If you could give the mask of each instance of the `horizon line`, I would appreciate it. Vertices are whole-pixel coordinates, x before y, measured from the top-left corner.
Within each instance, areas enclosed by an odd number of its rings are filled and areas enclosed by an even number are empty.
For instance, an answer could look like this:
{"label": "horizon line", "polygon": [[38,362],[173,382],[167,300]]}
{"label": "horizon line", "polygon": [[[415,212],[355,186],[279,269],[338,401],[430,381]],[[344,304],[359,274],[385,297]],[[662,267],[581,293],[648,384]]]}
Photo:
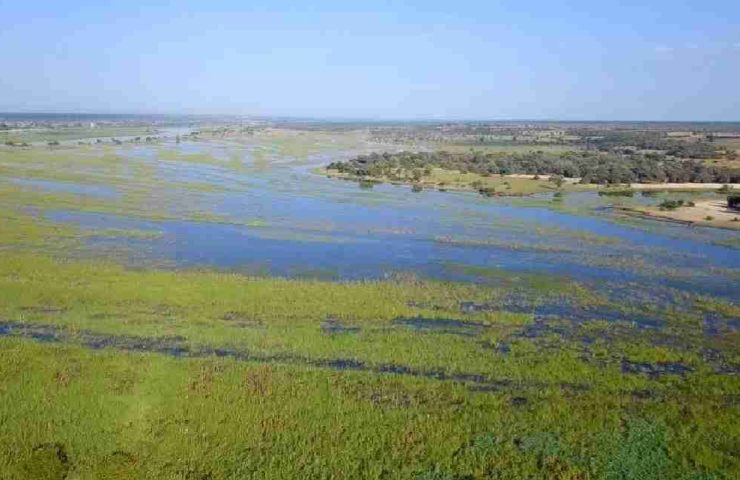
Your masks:
{"label": "horizon line", "polygon": [[37,115],[60,116],[102,116],[133,117],[187,117],[198,118],[229,117],[264,120],[265,119],[303,121],[340,122],[366,122],[371,123],[394,122],[457,123],[488,122],[526,122],[549,123],[723,123],[727,124],[740,123],[740,119],[734,120],[708,120],[686,119],[669,120],[649,119],[591,119],[585,118],[579,119],[537,118],[512,118],[438,117],[434,118],[424,117],[389,117],[333,116],[293,115],[267,114],[213,113],[175,113],[149,112],[145,113],[119,112],[102,112],[80,111],[76,112],[32,111],[0,111],[0,119],[4,115],[32,116]]}

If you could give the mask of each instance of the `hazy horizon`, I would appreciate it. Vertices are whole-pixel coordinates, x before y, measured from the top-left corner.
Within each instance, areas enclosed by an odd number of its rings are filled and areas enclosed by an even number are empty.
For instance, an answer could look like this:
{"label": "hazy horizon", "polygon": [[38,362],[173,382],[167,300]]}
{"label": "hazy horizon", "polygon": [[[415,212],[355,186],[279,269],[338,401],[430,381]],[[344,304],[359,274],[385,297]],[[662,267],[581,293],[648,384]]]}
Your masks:
{"label": "hazy horizon", "polygon": [[24,113],[71,113],[153,115],[227,115],[337,120],[416,121],[739,121],[740,93],[735,85],[740,75],[740,5],[733,2],[654,2],[650,5],[624,3],[548,2],[536,5],[513,2],[462,1],[451,5],[441,2],[353,2],[322,1],[296,6],[288,2],[254,2],[245,7],[241,2],[217,0],[210,2],[149,2],[145,5],[115,1],[100,5],[85,1],[0,3],[5,25],[0,32],[0,41],[15,48],[6,53],[0,88],[0,111]]}
{"label": "hazy horizon", "polygon": [[408,117],[388,118],[381,117],[301,116],[257,114],[213,113],[143,112],[102,112],[82,111],[78,112],[66,111],[53,112],[45,111],[0,111],[0,120],[4,115],[15,116],[25,116],[30,118],[46,116],[65,117],[135,117],[202,118],[231,118],[265,120],[279,120],[338,123],[345,122],[378,123],[477,123],[523,123],[521,122],[574,124],[585,123],[603,124],[616,123],[695,124],[740,124],[740,119],[730,120],[703,120],[681,119],[670,120],[642,119],[614,119],[604,120],[584,118],[575,119],[541,118],[427,118]]}

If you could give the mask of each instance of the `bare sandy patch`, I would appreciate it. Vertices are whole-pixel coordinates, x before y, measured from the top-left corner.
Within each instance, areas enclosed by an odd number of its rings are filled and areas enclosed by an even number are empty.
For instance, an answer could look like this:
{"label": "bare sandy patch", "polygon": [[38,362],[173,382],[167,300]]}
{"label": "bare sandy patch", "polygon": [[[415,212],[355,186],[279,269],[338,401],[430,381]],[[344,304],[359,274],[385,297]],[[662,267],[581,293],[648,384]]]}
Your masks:
{"label": "bare sandy patch", "polygon": [[671,210],[662,210],[658,207],[649,207],[621,208],[622,211],[635,214],[691,224],[736,229],[740,230],[740,211],[729,209],[725,200],[714,200],[702,200],[696,201],[694,206],[684,206]]}
{"label": "bare sandy patch", "polygon": [[727,186],[734,191],[740,191],[740,184],[703,183],[649,183],[651,184],[643,183],[633,183],[629,185],[629,188],[637,190],[661,190],[659,191],[668,190],[717,190]]}

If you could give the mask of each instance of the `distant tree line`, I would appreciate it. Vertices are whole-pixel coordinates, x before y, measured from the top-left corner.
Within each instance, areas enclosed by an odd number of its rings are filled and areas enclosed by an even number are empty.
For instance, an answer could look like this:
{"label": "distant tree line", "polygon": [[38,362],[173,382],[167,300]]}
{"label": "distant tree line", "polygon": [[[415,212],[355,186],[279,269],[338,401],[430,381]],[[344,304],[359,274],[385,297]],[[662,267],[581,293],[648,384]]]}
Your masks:
{"label": "distant tree line", "polygon": [[726,153],[723,147],[713,143],[710,136],[708,142],[698,141],[685,141],[667,137],[664,132],[631,132],[600,132],[603,134],[596,137],[587,137],[588,146],[603,151],[630,151],[638,152],[642,150],[650,150],[659,151],[667,156],[671,156],[683,158],[706,159],[724,157],[736,157],[734,151]]}
{"label": "distant tree line", "polygon": [[[619,154],[650,153],[660,153],[668,156],[699,159],[734,159],[739,156],[734,150],[715,142],[713,133],[702,130],[699,125],[684,125],[679,127],[686,128],[693,127],[687,131],[685,136],[670,136],[671,130],[680,126],[672,125],[633,125],[616,129],[614,125],[599,127],[594,125],[575,127],[564,124],[518,125],[509,126],[478,124],[428,125],[422,124],[402,127],[391,127],[375,128],[370,130],[370,139],[378,143],[405,144],[426,143],[431,142],[458,145],[480,146],[487,145],[576,145],[585,149]],[[721,130],[723,125],[712,125],[713,129]],[[730,131],[736,131],[739,125],[732,125]]]}
{"label": "distant tree line", "polygon": [[624,183],[661,183],[665,182],[688,183],[740,183],[740,169],[708,165],[700,160],[677,158],[661,154],[619,154],[588,151],[553,153],[539,151],[526,153],[492,153],[478,152],[454,153],[438,151],[434,152],[408,152],[362,155],[348,161],[331,163],[328,168],[359,177],[376,177],[393,179],[416,178],[428,174],[431,168],[436,167],[451,170],[476,173],[484,176],[513,174],[556,175],[573,178],[581,178],[581,183],[613,184]]}

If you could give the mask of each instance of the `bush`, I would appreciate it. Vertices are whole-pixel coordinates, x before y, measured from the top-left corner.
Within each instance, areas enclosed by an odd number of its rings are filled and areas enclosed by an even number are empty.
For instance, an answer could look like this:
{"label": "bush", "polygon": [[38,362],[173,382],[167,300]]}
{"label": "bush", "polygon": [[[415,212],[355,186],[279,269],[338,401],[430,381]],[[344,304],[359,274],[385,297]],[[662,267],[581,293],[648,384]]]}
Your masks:
{"label": "bush", "polygon": [[432,152],[410,152],[406,152],[362,155],[341,163],[346,172],[359,175],[371,167],[383,169],[397,169],[407,174],[421,177],[424,172],[434,167],[466,173],[470,172],[482,175],[528,174],[542,176],[545,172],[551,175],[550,181],[557,184],[563,182],[565,178],[581,177],[583,183],[609,184],[683,182],[703,182],[732,183],[740,181],[740,169],[710,165],[698,160],[672,157],[660,154],[637,154],[623,155],[596,153],[592,151],[577,151],[558,153],[532,152],[522,153],[494,152],[484,153],[480,152],[454,153],[442,151]]}
{"label": "bush", "polygon": [[667,199],[665,200],[659,204],[659,208],[662,210],[674,210],[684,205],[684,200],[669,200]]}
{"label": "bush", "polygon": [[631,197],[634,195],[634,191],[630,189],[605,189],[598,192],[600,196],[618,196]]}
{"label": "bush", "polygon": [[563,185],[564,181],[564,177],[561,175],[554,175],[550,177],[549,181],[553,183],[559,188]]}
{"label": "bush", "polygon": [[736,210],[740,210],[740,195],[736,194],[734,195],[729,195],[727,198],[727,204],[728,208]]}

